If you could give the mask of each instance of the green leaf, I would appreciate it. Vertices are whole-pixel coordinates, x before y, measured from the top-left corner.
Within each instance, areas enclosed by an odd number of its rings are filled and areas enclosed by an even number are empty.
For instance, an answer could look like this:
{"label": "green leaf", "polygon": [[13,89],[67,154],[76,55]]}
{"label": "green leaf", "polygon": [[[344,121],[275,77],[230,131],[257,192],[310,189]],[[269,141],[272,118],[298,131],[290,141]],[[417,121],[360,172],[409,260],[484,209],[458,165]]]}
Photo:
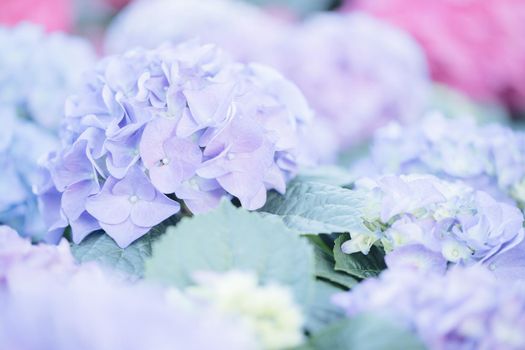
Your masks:
{"label": "green leaf", "polygon": [[288,186],[286,194],[282,195],[274,192],[269,194],[267,203],[260,211],[266,212],[280,216],[289,227],[300,232],[313,234],[339,232],[368,231],[362,220],[364,207],[366,199],[362,193],[332,185],[312,182],[292,181]]}
{"label": "green leaf", "polygon": [[361,253],[346,254],[341,251],[341,244],[350,239],[350,235],[346,233],[339,236],[335,241],[334,250],[335,270],[342,271],[359,278],[366,278],[376,276],[383,270],[386,268],[383,252],[376,246],[372,246],[369,253],[365,255]]}
{"label": "green leaf", "polygon": [[159,231],[153,230],[148,233],[124,249],[120,248],[109,236],[102,231],[98,231],[90,235],[78,245],[72,245],[71,249],[74,256],[79,263],[94,261],[111,268],[129,278],[141,278],[144,273],[144,267],[145,259],[151,256],[152,244],[159,236]]}
{"label": "green leaf", "polygon": [[416,336],[405,329],[389,321],[370,314],[363,314],[351,319],[345,319],[337,322],[329,326],[311,337],[308,343],[299,349],[340,350],[350,349],[353,350],[421,350],[425,348],[421,341]]}
{"label": "green leaf", "polygon": [[342,292],[341,289],[329,283],[319,280],[315,282],[315,291],[313,301],[309,307],[306,317],[306,328],[309,332],[314,333],[334,322],[344,317],[344,314],[342,310],[331,302],[331,298],[334,294]]}
{"label": "green leaf", "polygon": [[169,227],[165,235],[153,246],[153,257],[146,262],[146,277],[179,287],[185,287],[192,284],[192,274],[197,271],[208,270],[221,272],[233,269],[246,270],[255,272],[263,283],[273,281],[292,288],[297,301],[303,305],[308,303],[313,293],[314,271],[313,251],[308,242],[286,227],[281,220],[271,216],[264,217],[258,213],[236,208],[225,200],[215,211],[182,220],[176,227]]}
{"label": "green leaf", "polygon": [[314,248],[315,266],[315,273],[317,277],[334,283],[345,289],[349,289],[359,282],[356,279],[344,272],[338,271],[335,270],[335,261],[332,250],[320,237],[316,235],[307,236]]}

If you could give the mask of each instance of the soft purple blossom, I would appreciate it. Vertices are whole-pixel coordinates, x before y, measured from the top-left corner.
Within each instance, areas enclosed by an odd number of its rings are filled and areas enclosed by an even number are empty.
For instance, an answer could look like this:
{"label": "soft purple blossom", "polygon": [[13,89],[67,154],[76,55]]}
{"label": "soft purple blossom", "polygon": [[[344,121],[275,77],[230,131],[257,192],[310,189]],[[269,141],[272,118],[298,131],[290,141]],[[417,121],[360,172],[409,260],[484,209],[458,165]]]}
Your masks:
{"label": "soft purple blossom", "polygon": [[373,244],[381,245],[387,253],[387,265],[392,266],[411,266],[423,269],[444,271],[447,262],[466,265],[477,263],[488,264],[489,259],[502,254],[521,243],[524,237],[523,216],[519,209],[506,203],[497,201],[485,192],[475,190],[461,182],[448,182],[429,175],[408,175],[406,176],[384,176],[375,180],[364,178],[356,182],[356,190],[365,192],[369,199],[363,219],[367,228],[366,232],[350,232],[351,239],[342,245],[341,249],[346,253],[362,252],[366,254]]}
{"label": "soft purple blossom", "polygon": [[513,198],[521,207],[525,200],[525,134],[497,124],[479,125],[473,120],[468,118],[448,119],[437,113],[430,113],[419,123],[406,128],[394,122],[376,133],[373,141],[370,162],[372,172],[405,174],[410,173],[428,173],[447,179],[458,179],[468,182],[471,186],[488,192],[495,197],[503,199]]}
{"label": "soft purple blossom", "polygon": [[76,266],[73,257],[70,252],[68,243],[64,240],[57,246],[53,245],[32,245],[29,240],[19,237],[16,231],[6,226],[0,226],[0,294],[5,290],[17,289],[18,283],[26,283],[27,275],[51,274],[57,279],[67,277],[76,270]]}
{"label": "soft purple blossom", "polygon": [[[213,348],[230,349],[259,349],[258,345],[251,332],[229,318],[208,309],[189,311],[171,306],[163,299],[164,295],[161,291],[141,286],[120,285],[107,280],[98,270],[92,271],[81,270],[67,283],[57,285],[53,279],[41,279],[22,288],[15,294],[1,295],[3,299],[0,303],[0,348],[8,349],[38,350],[42,349],[65,350],[77,349],[82,350],[134,350],[209,349]],[[26,280],[35,275],[27,273]]]}
{"label": "soft purple blossom", "polygon": [[141,283],[133,284],[116,280],[94,264],[76,265],[65,240],[59,245],[32,245],[29,241],[19,237],[15,231],[5,227],[0,228],[0,348],[32,350],[43,349],[64,350],[77,349],[102,350],[199,349],[219,348],[230,349],[258,349],[253,332],[235,321],[199,304],[189,307],[174,305],[167,299],[165,290]]}
{"label": "soft purple blossom", "polygon": [[342,14],[331,13],[315,15],[290,30],[281,40],[275,65],[302,89],[318,115],[326,120],[334,138],[340,147],[354,145],[362,141],[372,134],[374,130],[392,120],[411,121],[416,120],[426,107],[430,83],[424,54],[416,42],[405,33],[391,26],[362,13]]}
{"label": "soft purple blossom", "polygon": [[508,350],[525,348],[525,291],[523,284],[501,283],[486,269],[478,266],[466,268],[455,267],[445,274],[424,273],[420,270],[397,268],[386,270],[379,277],[366,280],[348,292],[335,295],[333,301],[344,309],[349,317],[366,312],[372,312],[394,320],[399,324],[404,324],[417,333],[430,349],[454,350],[459,349],[503,349]]}
{"label": "soft purple blossom", "polygon": [[179,211],[179,199],[191,212],[200,213],[215,208],[223,196],[236,196],[246,209],[256,209],[265,204],[267,191],[273,189],[284,193],[287,181],[297,173],[298,166],[307,156],[300,146],[305,127],[311,118],[311,112],[299,89],[270,68],[255,64],[246,65],[230,62],[213,46],[188,42],[175,47],[165,46],[155,50],[135,50],[103,60],[95,71],[88,75],[81,90],[67,100],[65,125],[63,131],[63,147],[43,160],[42,182],[38,187],[41,208],[45,215],[49,229],[48,241],[57,241],[64,226],[71,226],[73,242],[78,243],[93,231],[102,227],[121,247],[125,247],[155,226]]}
{"label": "soft purple blossom", "polygon": [[80,79],[83,71],[94,63],[94,52],[90,45],[82,39],[56,33],[47,35],[41,28],[28,24],[22,24],[12,28],[0,28],[0,118],[2,122],[2,129],[0,133],[0,170],[0,223],[11,225],[25,234],[39,240],[45,234],[46,228],[38,209],[37,201],[32,191],[32,184],[37,181],[37,162],[40,157],[58,146],[57,128],[63,116],[63,108],[65,97]]}

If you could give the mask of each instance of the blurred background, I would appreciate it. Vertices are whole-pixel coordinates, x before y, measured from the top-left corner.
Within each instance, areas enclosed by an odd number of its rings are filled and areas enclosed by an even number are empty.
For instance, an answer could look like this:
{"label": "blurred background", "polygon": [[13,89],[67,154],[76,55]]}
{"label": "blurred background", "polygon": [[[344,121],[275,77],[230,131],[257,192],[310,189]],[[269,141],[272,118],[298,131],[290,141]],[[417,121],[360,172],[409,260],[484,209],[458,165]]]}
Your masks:
{"label": "blurred background", "polygon": [[[450,0],[436,1],[402,0],[244,0],[248,4],[257,6],[264,15],[295,25],[316,17],[322,12],[329,11],[341,13],[365,13],[406,32],[423,48],[433,81],[444,84],[453,91],[440,89],[440,95],[458,92],[476,103],[501,106],[515,119],[523,116],[525,68],[525,9],[524,1],[518,0]],[[137,35],[131,30],[130,18],[134,19],[137,30],[148,31],[143,36],[158,36],[158,42],[180,37],[182,31],[186,37],[196,36],[207,41],[219,41],[220,46],[228,35],[239,35],[234,29],[251,22],[250,39],[241,44],[236,37],[236,45],[257,46],[265,33],[255,27],[265,20],[257,22],[247,18],[246,9],[240,9],[230,6],[228,15],[217,6],[211,5],[212,11],[203,9],[212,3],[225,1],[167,0],[1,0],[0,23],[7,26],[13,26],[24,21],[40,24],[47,31],[63,31],[85,37],[92,41],[100,56],[109,53],[106,34],[117,31],[121,23],[121,36]],[[196,15],[200,11],[201,19],[192,25],[175,26],[168,21],[177,22]],[[277,58],[251,53],[247,59],[276,64]],[[146,40],[125,38],[131,42],[120,45],[119,50],[131,45],[147,46]],[[225,26],[230,28],[218,34],[201,33],[212,28],[210,21],[215,16],[213,28]],[[349,23],[339,29],[339,37],[345,29],[357,25]],[[370,46],[374,45],[373,29],[369,27]],[[316,37],[323,36],[313,33],[310,38],[312,46],[316,44]],[[271,30],[275,23],[264,23],[265,29]],[[345,33],[347,41],[359,40],[352,36]],[[147,17],[158,10],[160,18]],[[146,7],[155,7],[155,11],[140,11]],[[116,33],[110,41],[121,40]],[[324,40],[334,40],[330,33]],[[280,49],[289,45],[281,43]],[[314,31],[321,31],[321,25]],[[279,68],[286,75],[285,68]],[[274,48],[280,45],[272,43]],[[277,37],[283,37],[282,32]]]}

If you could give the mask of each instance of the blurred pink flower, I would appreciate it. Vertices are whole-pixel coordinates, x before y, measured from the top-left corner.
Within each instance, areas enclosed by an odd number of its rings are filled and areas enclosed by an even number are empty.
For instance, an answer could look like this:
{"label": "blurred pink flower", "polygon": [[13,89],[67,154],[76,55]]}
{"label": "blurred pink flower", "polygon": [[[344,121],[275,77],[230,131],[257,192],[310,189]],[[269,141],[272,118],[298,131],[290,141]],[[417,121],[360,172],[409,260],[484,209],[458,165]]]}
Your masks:
{"label": "blurred pink flower", "polygon": [[397,25],[411,32],[424,48],[428,57],[434,78],[466,92],[473,97],[484,101],[505,103],[515,109],[525,110],[525,1],[521,0],[359,0],[348,1],[347,9],[359,9],[368,11]]}
{"label": "blurred pink flower", "polygon": [[48,31],[69,31],[72,26],[72,5],[71,0],[0,0],[0,24],[9,26],[18,24],[19,22],[26,21],[42,25]]}

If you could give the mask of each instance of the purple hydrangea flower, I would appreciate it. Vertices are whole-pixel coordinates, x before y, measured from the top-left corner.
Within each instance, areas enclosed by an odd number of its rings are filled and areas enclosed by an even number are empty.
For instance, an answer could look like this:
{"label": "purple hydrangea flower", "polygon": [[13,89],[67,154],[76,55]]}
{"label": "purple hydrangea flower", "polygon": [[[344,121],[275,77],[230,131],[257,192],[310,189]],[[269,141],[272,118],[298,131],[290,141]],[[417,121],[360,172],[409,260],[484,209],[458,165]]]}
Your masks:
{"label": "purple hydrangea flower", "polygon": [[475,190],[460,182],[448,182],[429,175],[409,175],[405,176],[384,176],[377,180],[363,179],[356,182],[356,189],[367,193],[370,199],[368,203],[369,207],[363,218],[367,228],[367,232],[350,232],[351,238],[340,247],[346,254],[360,251],[366,254],[373,244],[380,244],[387,252],[387,265],[394,267],[399,265],[418,267],[423,269],[444,271],[447,262],[466,265],[477,263],[488,264],[488,260],[510,250],[524,239],[523,216],[519,209],[506,203],[497,201],[485,192]]}
{"label": "purple hydrangea flower", "polygon": [[343,308],[349,316],[370,312],[379,314],[406,325],[417,333],[430,349],[525,349],[525,335],[522,330],[525,326],[525,289],[522,284],[502,283],[481,266],[465,268],[455,267],[445,274],[428,274],[421,271],[401,268],[385,270],[378,278],[369,279],[358,285],[348,292],[336,295],[333,299],[335,303]]}
{"label": "purple hydrangea flower", "polygon": [[59,34],[46,34],[38,27],[28,24],[24,24],[11,28],[0,28],[0,86],[2,86],[0,96],[0,118],[2,122],[2,129],[0,133],[0,178],[0,223],[11,225],[27,235],[39,240],[46,231],[45,225],[39,213],[36,199],[32,191],[32,184],[37,181],[38,171],[37,162],[40,157],[58,146],[57,128],[63,116],[63,103],[68,92],[79,80],[83,71],[94,63],[95,55],[90,45],[82,39]]}
{"label": "purple hydrangea flower", "polygon": [[251,330],[235,321],[199,304],[185,306],[175,305],[166,297],[167,291],[140,283],[134,284],[116,280],[94,264],[75,265],[66,241],[59,245],[33,245],[27,240],[20,238],[14,230],[0,226],[0,326],[0,348],[33,350],[42,349],[84,349],[88,350],[121,349],[143,350],[156,349],[205,349],[217,347],[227,349],[258,349],[257,341]]}
{"label": "purple hydrangea flower", "polygon": [[[288,76],[288,72],[304,64],[294,48],[288,52],[288,46],[294,42],[296,36],[295,23],[281,21],[255,6],[236,0],[205,0],[201,1],[183,0],[134,1],[118,15],[109,28],[106,40],[106,51],[113,53],[136,47],[154,47],[165,42],[179,43],[192,38],[198,38],[204,43],[216,44],[237,60],[244,63],[261,62],[285,72],[285,77],[296,79],[292,75]],[[334,136],[334,131],[330,119],[315,119],[305,131],[306,134],[300,145],[308,156],[303,160],[311,166],[319,162],[331,163],[335,160],[340,143]],[[311,74],[308,69],[304,74]],[[156,31],[149,30],[154,26]],[[300,78],[296,83],[302,83]]]}
{"label": "purple hydrangea flower", "polygon": [[53,241],[60,237],[60,231],[70,224],[74,242],[78,243],[92,231],[103,228],[121,247],[125,247],[155,226],[179,211],[179,204],[174,199],[180,199],[195,214],[215,208],[222,196],[236,196],[245,208],[252,210],[260,207],[266,202],[266,192],[271,189],[284,193],[287,181],[296,173],[299,161],[306,157],[300,146],[304,129],[311,117],[311,112],[298,89],[272,69],[256,64],[246,65],[230,62],[213,46],[188,42],[175,47],[165,46],[152,51],[136,50],[105,59],[87,78],[81,91],[67,100],[63,147],[43,160],[44,169],[43,180],[38,188],[42,210],[48,220],[49,233],[48,240]]}
{"label": "purple hydrangea flower", "polygon": [[395,122],[375,133],[370,163],[372,172],[405,174],[410,173],[428,173],[447,179],[458,179],[468,182],[471,186],[488,192],[498,198],[505,199],[510,197],[522,207],[525,202],[525,134],[497,124],[477,125],[475,121],[470,119],[448,119],[437,113],[430,113],[419,123],[409,127],[403,127]]}
{"label": "purple hydrangea flower", "polygon": [[[284,74],[301,88],[319,116],[324,118],[339,146],[348,146],[364,140],[377,128],[394,119],[406,121],[416,120],[426,107],[430,81],[424,55],[418,44],[404,32],[364,14],[358,12],[350,14],[324,14],[315,16],[294,28],[281,40],[279,49],[275,51],[281,54],[276,60],[276,65]],[[308,57],[316,59],[304,59]]]}

